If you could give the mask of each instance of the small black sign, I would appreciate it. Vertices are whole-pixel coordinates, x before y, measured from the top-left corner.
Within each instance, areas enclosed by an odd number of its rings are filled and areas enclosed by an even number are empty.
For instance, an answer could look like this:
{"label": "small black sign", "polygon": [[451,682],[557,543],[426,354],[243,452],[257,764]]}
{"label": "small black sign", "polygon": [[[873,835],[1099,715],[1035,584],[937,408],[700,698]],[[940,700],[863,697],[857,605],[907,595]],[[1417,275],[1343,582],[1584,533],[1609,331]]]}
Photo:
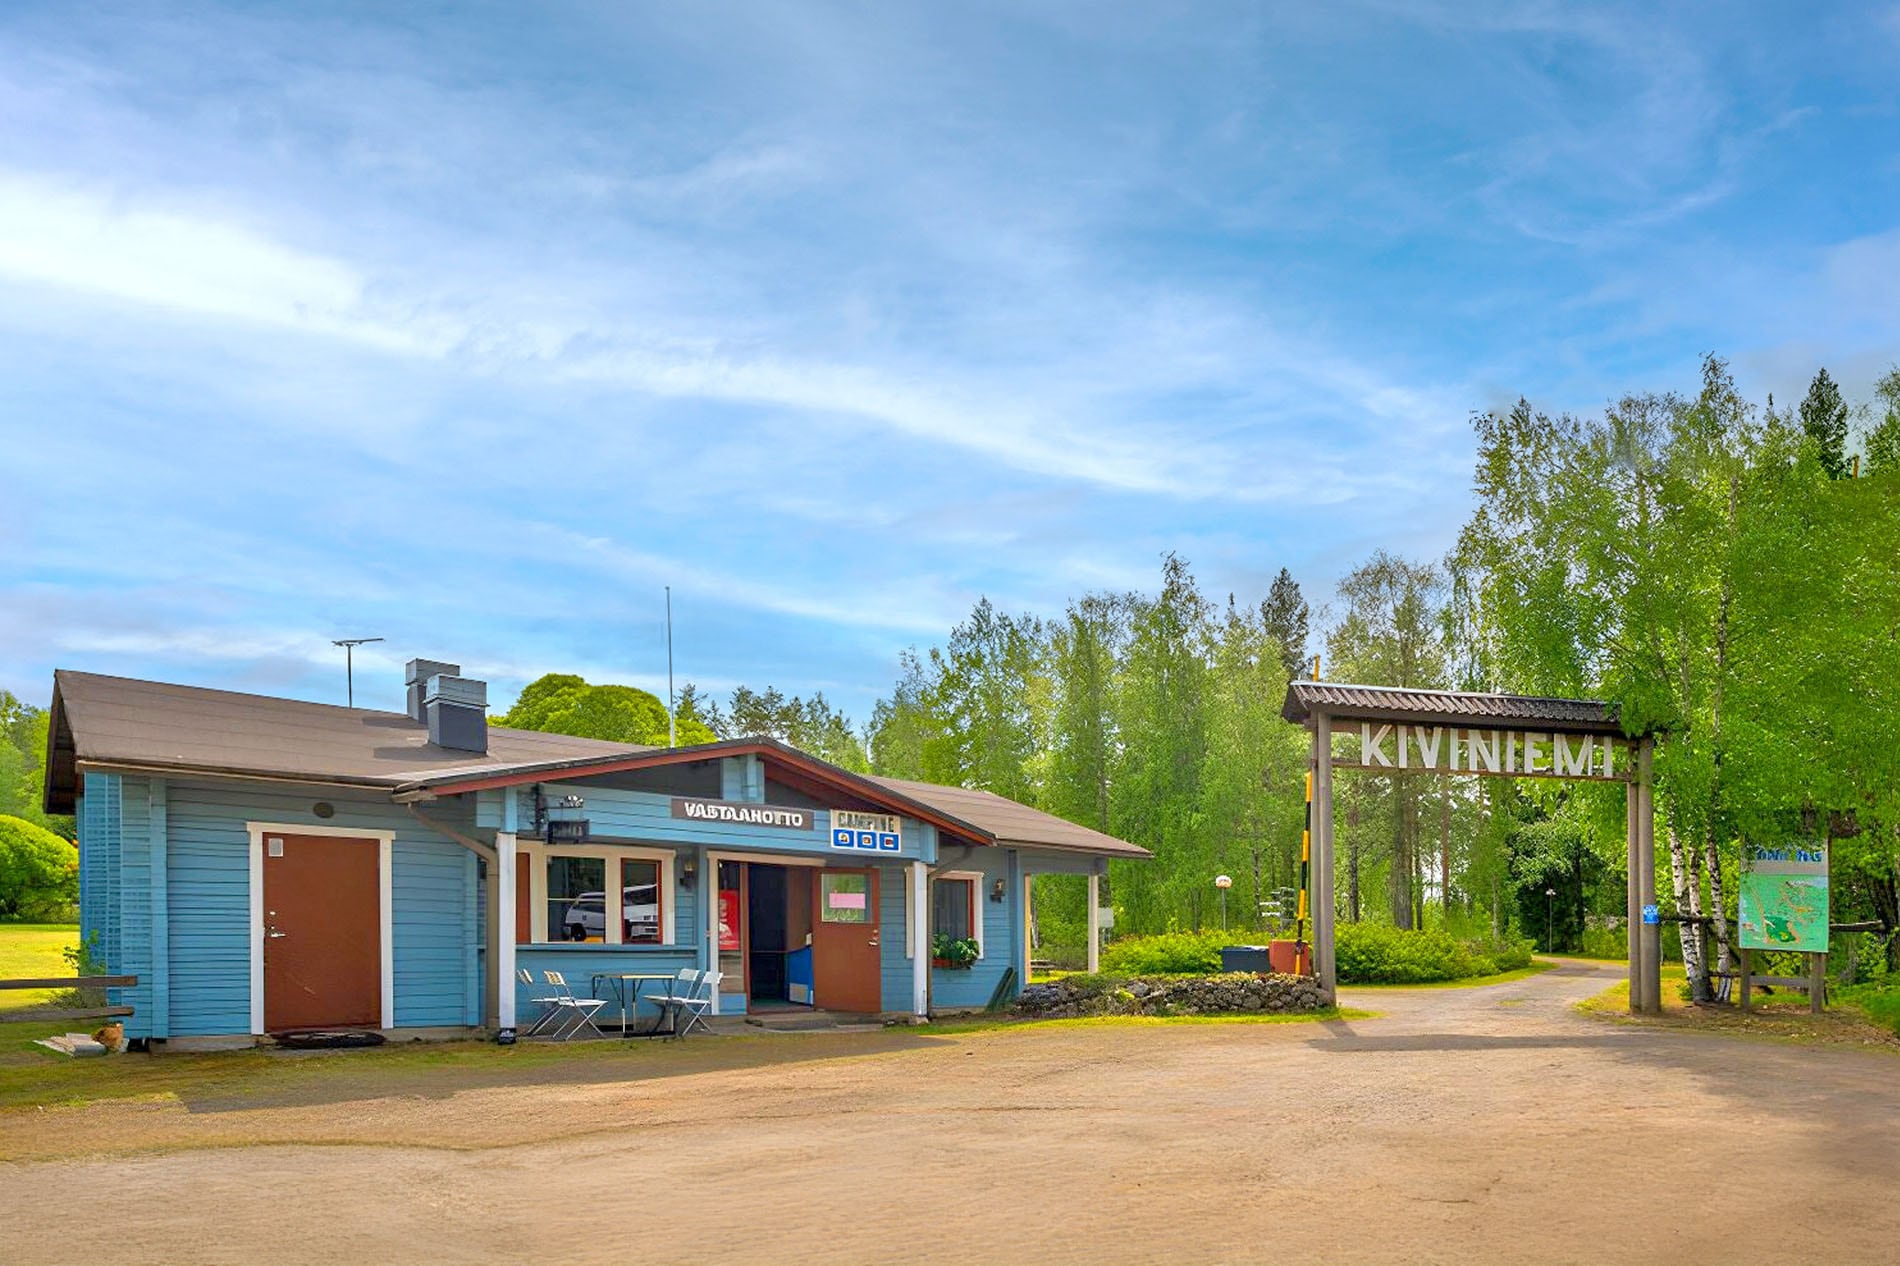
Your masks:
{"label": "small black sign", "polygon": [[675,797],[671,801],[672,818],[723,825],[798,830],[812,830],[814,820],[811,809],[768,805],[755,803]]}
{"label": "small black sign", "polygon": [[582,842],[590,836],[590,821],[586,819],[550,819],[546,825],[546,838],[548,842]]}

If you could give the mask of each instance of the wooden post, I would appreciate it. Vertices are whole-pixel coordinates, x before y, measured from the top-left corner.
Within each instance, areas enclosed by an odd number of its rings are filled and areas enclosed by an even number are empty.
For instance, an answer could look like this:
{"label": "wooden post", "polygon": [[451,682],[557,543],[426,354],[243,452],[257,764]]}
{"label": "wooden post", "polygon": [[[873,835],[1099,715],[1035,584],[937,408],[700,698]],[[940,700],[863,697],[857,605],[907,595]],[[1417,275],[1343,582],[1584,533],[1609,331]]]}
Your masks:
{"label": "wooden post", "polygon": [[1312,868],[1314,891],[1312,902],[1314,969],[1323,990],[1330,994],[1336,989],[1335,941],[1334,930],[1335,913],[1333,863],[1333,780],[1331,758],[1331,717],[1326,711],[1314,711],[1314,799],[1312,815]]}
{"label": "wooden post", "polygon": [[1742,948],[1739,952],[1740,988],[1740,1007],[1745,1014],[1750,1010],[1752,990],[1752,958],[1750,949]]}
{"label": "wooden post", "polygon": [[[1644,739],[1639,754],[1638,891],[1640,919],[1642,908],[1656,905],[1654,833],[1653,768],[1653,741]],[[1662,1008],[1660,979],[1661,963],[1660,924],[1640,924],[1640,941],[1642,948],[1642,1011],[1647,1014],[1659,1014]]]}
{"label": "wooden post", "polygon": [[1826,953],[1807,953],[1808,964],[1808,985],[1810,1013],[1814,1015],[1823,1014],[1826,990],[1825,966]]}
{"label": "wooden post", "polygon": [[1640,828],[1639,824],[1640,794],[1636,778],[1636,762],[1632,761],[1625,780],[1626,806],[1627,891],[1626,896],[1627,1006],[1632,1015],[1642,1011],[1641,974],[1642,959],[1639,884]]}

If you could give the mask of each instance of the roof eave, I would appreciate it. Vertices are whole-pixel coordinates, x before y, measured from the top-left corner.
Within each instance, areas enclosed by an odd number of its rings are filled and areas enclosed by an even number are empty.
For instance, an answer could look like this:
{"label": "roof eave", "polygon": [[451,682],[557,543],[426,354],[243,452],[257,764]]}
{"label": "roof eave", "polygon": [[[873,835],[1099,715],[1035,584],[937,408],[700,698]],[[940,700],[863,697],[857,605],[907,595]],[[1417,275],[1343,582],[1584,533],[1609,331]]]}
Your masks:
{"label": "roof eave", "polygon": [[768,754],[786,763],[841,785],[855,794],[985,845],[994,845],[997,837],[987,830],[769,737],[756,737],[629,753],[625,755],[567,759],[556,762],[533,762],[492,770],[412,779],[395,787],[392,794],[399,798],[425,792],[459,794],[596,774],[615,773],[733,755]]}

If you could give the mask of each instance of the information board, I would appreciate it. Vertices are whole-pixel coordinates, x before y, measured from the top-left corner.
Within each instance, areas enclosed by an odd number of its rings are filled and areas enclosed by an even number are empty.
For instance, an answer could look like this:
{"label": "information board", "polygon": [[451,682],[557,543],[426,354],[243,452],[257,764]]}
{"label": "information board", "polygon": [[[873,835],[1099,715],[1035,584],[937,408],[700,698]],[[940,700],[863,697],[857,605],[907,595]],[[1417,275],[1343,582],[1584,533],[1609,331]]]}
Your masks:
{"label": "information board", "polygon": [[1770,847],[1744,844],[1738,904],[1741,946],[1748,949],[1826,953],[1830,918],[1827,851],[1824,843]]}

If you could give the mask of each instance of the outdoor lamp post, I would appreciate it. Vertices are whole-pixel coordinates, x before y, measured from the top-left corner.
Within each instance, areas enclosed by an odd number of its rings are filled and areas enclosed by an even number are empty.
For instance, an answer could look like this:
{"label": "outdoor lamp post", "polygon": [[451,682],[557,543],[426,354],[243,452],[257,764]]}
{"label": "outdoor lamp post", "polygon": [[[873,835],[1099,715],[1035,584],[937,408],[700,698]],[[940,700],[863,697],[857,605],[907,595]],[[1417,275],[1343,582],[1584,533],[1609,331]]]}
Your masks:
{"label": "outdoor lamp post", "polygon": [[1553,930],[1555,889],[1547,887],[1545,894],[1547,898],[1547,927],[1546,946],[1547,952],[1554,952],[1554,935]]}
{"label": "outdoor lamp post", "polygon": [[1216,876],[1214,882],[1220,896],[1221,927],[1224,932],[1227,926],[1226,915],[1226,894],[1233,882],[1230,876],[1223,873]]}

